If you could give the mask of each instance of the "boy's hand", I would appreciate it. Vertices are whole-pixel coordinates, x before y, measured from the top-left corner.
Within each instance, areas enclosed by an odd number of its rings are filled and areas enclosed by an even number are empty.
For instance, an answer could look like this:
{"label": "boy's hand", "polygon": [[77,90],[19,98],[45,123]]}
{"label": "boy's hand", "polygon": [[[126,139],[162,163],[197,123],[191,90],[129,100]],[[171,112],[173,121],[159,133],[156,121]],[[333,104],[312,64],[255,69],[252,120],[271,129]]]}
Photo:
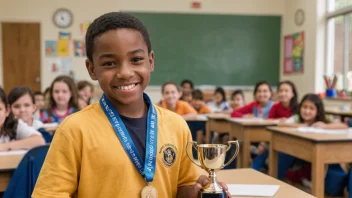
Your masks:
{"label": "boy's hand", "polygon": [[[198,192],[209,183],[208,177],[204,175],[201,175],[198,180],[194,186],[194,194],[191,195],[192,198],[194,197],[195,198],[198,196]],[[226,184],[221,182],[218,182],[218,183],[221,187],[226,193],[228,198],[231,198],[232,197],[230,193],[228,192],[228,188]]]}

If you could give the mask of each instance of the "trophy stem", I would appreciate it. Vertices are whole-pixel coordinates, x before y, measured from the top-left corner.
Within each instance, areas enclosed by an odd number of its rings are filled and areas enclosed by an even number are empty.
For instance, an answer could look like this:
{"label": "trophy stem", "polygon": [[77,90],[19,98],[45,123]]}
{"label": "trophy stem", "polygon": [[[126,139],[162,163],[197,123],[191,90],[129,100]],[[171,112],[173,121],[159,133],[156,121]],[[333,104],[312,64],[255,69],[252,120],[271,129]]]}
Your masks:
{"label": "trophy stem", "polygon": [[222,188],[218,185],[216,177],[216,172],[214,170],[210,170],[209,173],[209,177],[208,175],[209,182],[205,187],[203,190],[205,193],[223,193],[223,192]]}

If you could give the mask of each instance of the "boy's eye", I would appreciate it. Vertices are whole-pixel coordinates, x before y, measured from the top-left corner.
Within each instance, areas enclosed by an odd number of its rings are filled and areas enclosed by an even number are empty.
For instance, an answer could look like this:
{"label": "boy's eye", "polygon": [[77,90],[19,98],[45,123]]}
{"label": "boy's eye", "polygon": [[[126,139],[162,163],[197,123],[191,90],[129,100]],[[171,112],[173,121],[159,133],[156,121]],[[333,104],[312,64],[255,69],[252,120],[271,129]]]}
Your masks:
{"label": "boy's eye", "polygon": [[143,60],[145,58],[140,57],[136,57],[131,59],[133,60],[130,62],[134,63],[138,63],[138,62]]}
{"label": "boy's eye", "polygon": [[105,62],[101,65],[104,66],[112,66],[116,65],[115,62]]}

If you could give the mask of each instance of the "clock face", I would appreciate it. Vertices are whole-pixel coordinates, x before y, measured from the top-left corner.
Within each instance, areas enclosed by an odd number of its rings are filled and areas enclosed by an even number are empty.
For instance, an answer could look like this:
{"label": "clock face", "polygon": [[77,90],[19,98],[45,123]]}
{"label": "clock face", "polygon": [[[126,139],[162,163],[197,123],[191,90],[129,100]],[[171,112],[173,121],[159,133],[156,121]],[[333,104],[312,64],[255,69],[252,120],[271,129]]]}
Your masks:
{"label": "clock face", "polygon": [[69,10],[65,9],[58,9],[54,14],[53,18],[55,25],[59,27],[60,28],[66,28],[70,26],[71,26],[72,22],[73,22],[73,18],[72,14]]}
{"label": "clock face", "polygon": [[295,24],[299,26],[301,26],[304,22],[305,18],[305,14],[303,10],[301,9],[300,9],[296,11],[295,16]]}

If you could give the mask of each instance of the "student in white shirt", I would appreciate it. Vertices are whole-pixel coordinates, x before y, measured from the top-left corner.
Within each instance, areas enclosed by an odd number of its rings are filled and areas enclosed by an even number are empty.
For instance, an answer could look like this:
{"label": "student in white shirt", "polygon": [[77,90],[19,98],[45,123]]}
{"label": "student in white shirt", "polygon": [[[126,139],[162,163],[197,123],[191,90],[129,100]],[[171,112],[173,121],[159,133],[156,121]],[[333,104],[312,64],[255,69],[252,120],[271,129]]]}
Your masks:
{"label": "student in white shirt", "polygon": [[207,102],[208,109],[209,107],[211,111],[215,113],[230,113],[232,110],[226,99],[226,95],[224,89],[220,87],[217,87],[214,93],[214,100],[208,103]]}
{"label": "student in white shirt", "polygon": [[10,92],[8,96],[8,100],[11,110],[11,111],[16,119],[20,119],[25,122],[28,126],[32,126],[36,130],[42,127],[43,123],[39,120],[33,118],[34,113],[35,113],[37,108],[35,104],[35,98],[34,94],[30,88],[25,86],[19,86],[14,88],[10,91]]}
{"label": "student in white shirt", "polygon": [[41,134],[32,127],[30,127],[24,122],[20,120],[16,120],[8,107],[8,102],[4,90],[0,87],[0,151],[18,150],[23,149],[29,149],[41,145],[46,144]]}

